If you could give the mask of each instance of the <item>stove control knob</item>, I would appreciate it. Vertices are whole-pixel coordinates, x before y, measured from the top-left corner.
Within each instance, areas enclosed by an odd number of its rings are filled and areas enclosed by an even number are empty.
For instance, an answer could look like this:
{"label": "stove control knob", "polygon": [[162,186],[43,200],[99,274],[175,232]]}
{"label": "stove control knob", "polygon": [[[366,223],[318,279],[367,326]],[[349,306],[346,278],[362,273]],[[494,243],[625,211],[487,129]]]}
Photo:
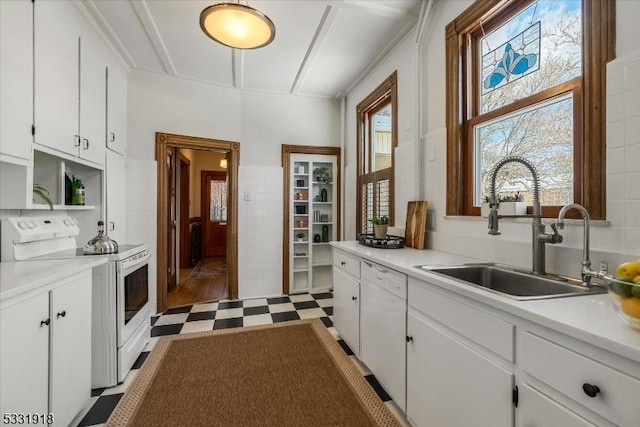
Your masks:
{"label": "stove control knob", "polygon": [[68,226],[72,226],[73,224],[71,220],[69,219],[64,219],[63,224],[64,222],[64,225]]}
{"label": "stove control knob", "polygon": [[79,224],[78,220],[75,218],[71,218],[74,224],[77,224],[75,225]]}
{"label": "stove control knob", "polygon": [[23,221],[19,221],[17,224],[20,229],[25,229],[27,228],[27,224]]}
{"label": "stove control knob", "polygon": [[36,228],[37,225],[36,224],[34,221],[28,221],[28,228],[31,229]]}

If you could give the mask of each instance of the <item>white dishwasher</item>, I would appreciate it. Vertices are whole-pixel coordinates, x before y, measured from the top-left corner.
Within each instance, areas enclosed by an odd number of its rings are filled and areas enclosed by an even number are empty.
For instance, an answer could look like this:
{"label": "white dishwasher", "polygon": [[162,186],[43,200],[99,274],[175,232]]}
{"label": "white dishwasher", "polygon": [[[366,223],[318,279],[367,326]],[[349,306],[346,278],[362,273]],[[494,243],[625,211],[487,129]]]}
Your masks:
{"label": "white dishwasher", "polygon": [[397,405],[406,412],[406,346],[407,276],[377,264],[367,261],[363,261],[361,269],[361,325],[361,359],[372,372]]}

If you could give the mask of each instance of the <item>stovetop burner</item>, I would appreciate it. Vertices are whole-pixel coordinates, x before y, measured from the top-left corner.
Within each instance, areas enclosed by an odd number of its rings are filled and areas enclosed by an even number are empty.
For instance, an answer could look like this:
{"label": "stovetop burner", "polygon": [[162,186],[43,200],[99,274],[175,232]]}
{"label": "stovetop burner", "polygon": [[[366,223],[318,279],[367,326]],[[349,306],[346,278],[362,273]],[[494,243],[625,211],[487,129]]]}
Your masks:
{"label": "stovetop burner", "polygon": [[404,243],[405,239],[399,236],[388,236],[382,239],[376,238],[374,234],[368,234],[364,233],[359,235],[358,240],[360,245],[376,248],[385,249],[399,249],[404,247]]}

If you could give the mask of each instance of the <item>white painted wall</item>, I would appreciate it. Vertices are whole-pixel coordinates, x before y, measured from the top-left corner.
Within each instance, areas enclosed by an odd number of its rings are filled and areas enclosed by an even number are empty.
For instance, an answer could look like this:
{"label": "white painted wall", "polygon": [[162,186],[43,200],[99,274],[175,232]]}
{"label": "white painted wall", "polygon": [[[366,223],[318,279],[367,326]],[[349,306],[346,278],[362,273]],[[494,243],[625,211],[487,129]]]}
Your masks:
{"label": "white painted wall", "polygon": [[[278,295],[282,293],[282,187],[281,144],[340,146],[340,105],[338,100],[246,92],[142,72],[130,72],[128,84],[128,157],[134,161],[151,162],[155,157],[155,132],[161,132],[240,142],[239,188],[240,192],[239,233],[239,297]],[[149,173],[142,178],[149,191],[156,191],[156,173]],[[156,233],[155,228],[145,228],[143,240],[155,245]],[[128,209],[133,224],[141,219],[140,214]],[[244,193],[255,195],[250,201],[244,201]],[[155,279],[152,285],[155,301]]]}
{"label": "white painted wall", "polygon": [[[415,173],[420,167],[414,169],[413,180],[422,180],[425,199],[429,201],[429,208],[435,210],[435,231],[428,233],[428,243],[431,248],[515,265],[527,268],[531,268],[531,226],[528,220],[501,220],[502,236],[488,236],[485,218],[445,217],[446,183],[445,71],[445,26],[470,5],[472,0],[435,2],[426,26],[426,33],[420,51],[421,56],[420,69],[409,53],[414,47],[414,37],[409,38],[366,79],[347,95],[346,130],[349,179],[355,179],[355,106],[394,69],[399,70],[400,93],[400,146],[396,153],[396,160],[407,159],[408,153],[403,150],[402,144],[410,143],[406,123],[412,123],[412,130],[422,137],[421,161],[422,173]],[[596,263],[603,259],[614,265],[622,260],[638,258],[640,252],[640,162],[630,160],[640,158],[640,54],[637,44],[640,33],[637,24],[640,13],[640,1],[617,0],[617,60],[609,64],[608,69],[617,76],[609,79],[608,96],[608,109],[616,112],[608,115],[607,178],[607,221],[592,222],[591,233],[592,260]],[[547,247],[547,271],[578,276],[582,247],[582,221],[571,221],[564,231],[565,243]],[[345,226],[347,238],[353,238],[355,225],[355,194],[345,196]],[[397,164],[403,171],[396,170],[396,194],[406,192],[406,177],[398,180],[398,174],[404,175],[414,164]],[[419,105],[423,112],[415,124],[411,113]],[[421,89],[419,104],[415,106],[407,105]],[[396,224],[403,225],[405,219],[397,209]]]}
{"label": "white painted wall", "polygon": [[343,157],[343,163],[346,167],[344,177],[346,183],[344,196],[345,204],[345,211],[344,234],[346,240],[352,240],[356,238],[357,231],[355,227],[356,209],[355,203],[357,187],[355,183],[357,170],[357,155],[356,132],[357,121],[356,112],[356,106],[389,76],[397,70],[398,94],[398,119],[399,123],[398,138],[398,149],[400,153],[396,152],[396,167],[395,220],[394,224],[404,227],[408,200],[415,200],[416,195],[415,180],[416,163],[411,160],[415,158],[416,121],[415,116],[416,97],[415,80],[415,50],[414,46],[415,32],[411,31],[405,38],[389,55],[385,61],[348,93],[346,99],[345,126],[346,130],[345,134],[346,148]]}

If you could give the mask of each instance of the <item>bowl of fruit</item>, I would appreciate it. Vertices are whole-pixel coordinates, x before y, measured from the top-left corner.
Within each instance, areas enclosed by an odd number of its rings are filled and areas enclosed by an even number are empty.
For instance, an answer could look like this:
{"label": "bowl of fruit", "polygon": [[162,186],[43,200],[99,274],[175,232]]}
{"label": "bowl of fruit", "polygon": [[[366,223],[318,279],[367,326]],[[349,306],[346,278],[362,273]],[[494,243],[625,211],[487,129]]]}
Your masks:
{"label": "bowl of fruit", "polygon": [[616,277],[605,277],[608,286],[609,294],[613,302],[614,307],[620,316],[628,324],[636,329],[640,330],[640,259],[620,264],[616,269]]}

